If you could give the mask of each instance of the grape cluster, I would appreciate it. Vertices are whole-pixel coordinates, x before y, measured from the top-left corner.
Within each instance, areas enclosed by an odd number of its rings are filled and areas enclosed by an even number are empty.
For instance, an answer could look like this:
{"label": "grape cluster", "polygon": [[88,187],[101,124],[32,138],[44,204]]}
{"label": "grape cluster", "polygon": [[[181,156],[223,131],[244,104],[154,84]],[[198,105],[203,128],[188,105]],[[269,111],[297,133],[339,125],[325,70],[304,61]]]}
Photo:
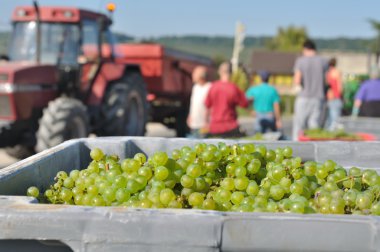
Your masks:
{"label": "grape cluster", "polygon": [[27,195],[37,197],[42,201],[58,204],[68,204],[98,206],[120,206],[140,208],[187,208],[226,211],[249,212],[280,212],[303,213],[344,214],[366,214],[380,215],[380,177],[375,170],[364,170],[354,167],[347,170],[330,160],[320,163],[309,161],[303,162],[300,157],[294,157],[292,149],[288,147],[271,150],[262,145],[246,144],[228,145],[222,142],[218,144],[197,143],[193,148],[185,146],[172,152],[170,159],[166,152],[157,152],[148,159],[144,154],[138,153],[132,158],[121,160],[115,155],[105,155],[102,150],[95,148],[90,153],[92,161],[85,170],[73,170],[68,174],[62,170],[57,173],[54,184],[41,195],[37,187],[30,187],[27,191]]}

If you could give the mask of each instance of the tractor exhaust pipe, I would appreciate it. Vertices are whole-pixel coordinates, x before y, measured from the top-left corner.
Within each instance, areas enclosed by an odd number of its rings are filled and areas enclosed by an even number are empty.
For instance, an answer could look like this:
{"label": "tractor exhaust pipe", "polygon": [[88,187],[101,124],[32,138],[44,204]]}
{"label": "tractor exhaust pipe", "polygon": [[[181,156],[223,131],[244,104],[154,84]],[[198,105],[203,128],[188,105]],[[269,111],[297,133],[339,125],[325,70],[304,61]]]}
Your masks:
{"label": "tractor exhaust pipe", "polygon": [[39,65],[41,58],[41,26],[40,11],[39,6],[37,0],[33,0],[33,3],[36,14],[36,61]]}

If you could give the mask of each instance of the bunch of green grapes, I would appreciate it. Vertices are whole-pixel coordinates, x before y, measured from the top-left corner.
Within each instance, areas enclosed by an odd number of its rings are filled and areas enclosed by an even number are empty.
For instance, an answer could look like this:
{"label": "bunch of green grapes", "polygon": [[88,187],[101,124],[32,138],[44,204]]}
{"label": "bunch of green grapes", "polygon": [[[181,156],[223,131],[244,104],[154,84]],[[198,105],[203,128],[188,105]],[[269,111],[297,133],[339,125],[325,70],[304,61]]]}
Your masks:
{"label": "bunch of green grapes", "polygon": [[160,151],[148,158],[142,153],[137,153],[134,157],[121,160],[116,155],[105,155],[102,150],[95,148],[90,153],[92,161],[85,170],[72,170],[68,175],[64,170],[57,173],[54,184],[41,195],[37,187],[29,187],[27,195],[40,198],[43,196],[43,200],[55,204],[67,204],[93,206],[120,206],[140,208],[185,208],[226,211],[249,212],[275,212],[341,214],[369,214],[380,215],[380,177],[375,170],[364,170],[354,167],[348,170],[330,160],[320,163],[312,161],[303,162],[300,157],[294,157],[292,149],[288,147],[271,150],[262,145],[246,144],[227,145],[222,143],[216,144],[197,143],[193,148],[185,146],[172,152],[171,157],[166,153]]}

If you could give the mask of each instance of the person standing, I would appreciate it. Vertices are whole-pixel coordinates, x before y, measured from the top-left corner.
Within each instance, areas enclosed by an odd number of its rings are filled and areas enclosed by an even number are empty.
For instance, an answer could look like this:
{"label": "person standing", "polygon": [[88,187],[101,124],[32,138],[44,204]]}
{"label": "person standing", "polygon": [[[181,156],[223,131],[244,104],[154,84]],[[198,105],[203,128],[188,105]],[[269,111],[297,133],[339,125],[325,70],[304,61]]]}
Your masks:
{"label": "person standing", "polygon": [[354,105],[352,112],[352,117],[357,117],[358,115],[368,117],[380,117],[380,71],[377,67],[373,67],[370,72],[370,80],[363,82],[355,96],[355,100]]}
{"label": "person standing", "polygon": [[246,108],[248,104],[244,94],[235,84],[230,82],[230,80],[232,71],[230,62],[226,62],[221,64],[218,71],[220,79],[212,84],[207,96],[205,103],[206,106],[209,110],[210,115],[209,128],[209,135],[212,137],[239,137],[244,135],[240,131],[237,119],[236,107],[238,106]]}
{"label": "person standing", "polygon": [[256,117],[255,124],[255,131],[258,133],[265,133],[269,128],[272,132],[282,128],[282,125],[280,111],[280,98],[278,93],[276,89],[268,83],[270,76],[269,72],[264,71],[260,71],[259,74],[261,78],[262,83],[256,86],[251,87],[246,91],[246,95],[247,99],[253,101],[253,108],[255,112]]}
{"label": "person standing", "polygon": [[193,70],[192,77],[194,84],[192,89],[189,114],[187,118],[187,123],[191,131],[191,136],[195,138],[202,138],[205,136],[204,132],[207,125],[208,119],[207,109],[204,103],[211,85],[207,80],[207,71],[206,67],[202,66],[198,66]]}
{"label": "person standing", "polygon": [[328,70],[326,74],[326,80],[328,85],[327,96],[327,100],[328,116],[325,128],[330,131],[336,129],[339,119],[341,115],[343,104],[341,99],[342,93],[342,84],[341,75],[339,71],[336,67],[336,59],[332,58],[329,62],[329,66]]}
{"label": "person standing", "polygon": [[295,85],[295,92],[298,93],[295,102],[293,122],[293,140],[296,142],[301,131],[309,128],[320,128],[320,119],[325,95],[324,88],[325,72],[327,64],[326,60],[321,57],[317,54],[315,43],[311,40],[306,40],[303,45],[303,55],[297,59],[295,63],[293,80]]}

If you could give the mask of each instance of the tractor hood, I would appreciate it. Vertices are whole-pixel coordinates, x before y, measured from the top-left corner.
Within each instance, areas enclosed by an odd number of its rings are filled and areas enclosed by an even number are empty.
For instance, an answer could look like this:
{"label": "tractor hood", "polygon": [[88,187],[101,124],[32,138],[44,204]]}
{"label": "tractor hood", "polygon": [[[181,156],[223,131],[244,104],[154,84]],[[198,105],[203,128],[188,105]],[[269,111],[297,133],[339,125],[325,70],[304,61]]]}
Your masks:
{"label": "tractor hood", "polygon": [[0,83],[6,83],[10,85],[20,86],[31,85],[52,85],[57,83],[58,77],[58,72],[56,66],[50,65],[43,65],[34,63],[30,63],[26,62],[25,63],[15,62],[4,62],[0,64]]}

